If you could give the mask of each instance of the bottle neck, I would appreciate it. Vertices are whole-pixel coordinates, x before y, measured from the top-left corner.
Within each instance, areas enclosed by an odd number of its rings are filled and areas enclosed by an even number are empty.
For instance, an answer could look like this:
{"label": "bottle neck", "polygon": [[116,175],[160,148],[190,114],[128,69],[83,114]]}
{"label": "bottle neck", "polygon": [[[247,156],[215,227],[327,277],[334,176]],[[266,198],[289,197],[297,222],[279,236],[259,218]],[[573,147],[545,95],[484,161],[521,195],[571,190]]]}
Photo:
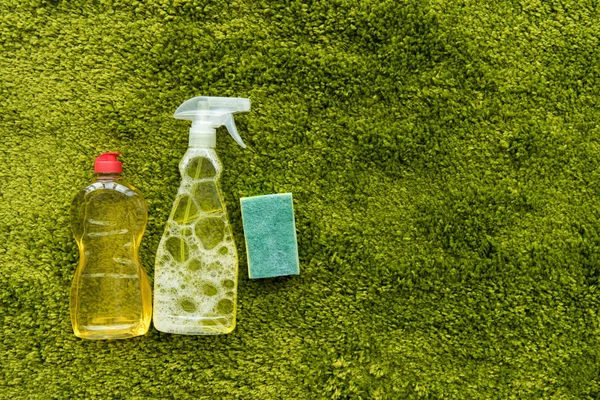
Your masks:
{"label": "bottle neck", "polygon": [[122,179],[122,173],[95,173],[95,180],[98,181],[105,182],[116,181]]}
{"label": "bottle neck", "polygon": [[203,131],[194,131],[190,130],[189,139],[189,146],[187,147],[194,148],[212,148],[216,147],[216,130],[212,129],[212,132]]}

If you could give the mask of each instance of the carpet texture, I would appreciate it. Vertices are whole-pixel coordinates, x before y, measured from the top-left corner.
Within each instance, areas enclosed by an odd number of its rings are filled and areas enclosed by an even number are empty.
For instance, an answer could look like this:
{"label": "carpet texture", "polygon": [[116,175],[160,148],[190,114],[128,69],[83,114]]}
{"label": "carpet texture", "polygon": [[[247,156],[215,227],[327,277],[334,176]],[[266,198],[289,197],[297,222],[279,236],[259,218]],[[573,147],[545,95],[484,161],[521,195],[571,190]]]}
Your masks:
{"label": "carpet texture", "polygon": [[[0,397],[31,399],[220,399],[273,399],[536,398],[575,399],[600,397],[600,226],[600,22],[597,2],[570,0],[535,1],[437,0],[312,1],[226,0],[78,1],[0,0]],[[145,195],[151,216],[141,250],[143,263],[152,277],[154,256],[179,183],[178,164],[187,147],[187,124],[171,117],[179,103],[195,95],[250,97],[253,111],[237,117],[238,128],[249,148],[245,151],[220,130],[217,148],[225,168],[222,184],[240,256],[239,316],[237,329],[228,336],[194,337],[157,333],[130,340],[90,342],[72,336],[67,297],[78,256],[68,221],[68,208],[75,193],[90,181],[94,157],[105,151],[121,151],[126,175]],[[302,275],[268,280],[248,280],[239,197],[293,192]]]}

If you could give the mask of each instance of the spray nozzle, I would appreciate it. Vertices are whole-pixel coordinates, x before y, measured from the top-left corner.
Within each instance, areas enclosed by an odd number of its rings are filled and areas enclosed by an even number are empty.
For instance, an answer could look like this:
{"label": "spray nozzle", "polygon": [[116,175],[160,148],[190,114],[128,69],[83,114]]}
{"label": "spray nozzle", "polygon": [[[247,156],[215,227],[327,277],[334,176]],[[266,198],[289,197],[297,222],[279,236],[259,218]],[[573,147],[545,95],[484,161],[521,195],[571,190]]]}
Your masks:
{"label": "spray nozzle", "polygon": [[229,133],[238,144],[245,148],[246,146],[238,132],[234,121],[233,114],[237,112],[246,112],[250,111],[250,100],[245,98],[209,97],[200,96],[187,100],[178,107],[174,115],[175,119],[191,120],[192,124],[190,128],[190,147],[215,147],[216,141],[216,129],[220,126],[225,125]]}

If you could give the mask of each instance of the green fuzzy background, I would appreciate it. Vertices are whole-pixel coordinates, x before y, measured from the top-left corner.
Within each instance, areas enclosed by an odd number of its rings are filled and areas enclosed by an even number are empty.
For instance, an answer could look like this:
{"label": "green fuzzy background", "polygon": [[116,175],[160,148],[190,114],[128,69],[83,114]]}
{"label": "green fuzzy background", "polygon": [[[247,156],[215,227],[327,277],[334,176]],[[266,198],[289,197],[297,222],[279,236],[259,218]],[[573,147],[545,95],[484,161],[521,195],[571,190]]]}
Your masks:
{"label": "green fuzzy background", "polygon": [[[600,398],[600,225],[600,16],[597,1],[407,0],[346,0],[294,1],[244,0],[62,1],[0,0],[0,398],[265,399],[546,398],[573,399]],[[155,252],[179,184],[178,164],[187,147],[187,124],[171,117],[182,100],[198,95],[250,97],[253,111],[237,118],[238,127],[250,149],[242,150],[220,129],[217,150],[225,167],[222,183],[240,255],[238,328],[227,336],[195,337],[161,334],[152,328],[147,336],[123,341],[82,341],[71,334],[68,294],[78,259],[69,225],[68,208],[75,193],[92,179],[93,158],[103,151],[121,151],[127,177],[145,194],[151,214],[140,255],[152,277]],[[239,197],[290,191],[294,196],[301,268],[301,276],[257,281],[248,280]]]}

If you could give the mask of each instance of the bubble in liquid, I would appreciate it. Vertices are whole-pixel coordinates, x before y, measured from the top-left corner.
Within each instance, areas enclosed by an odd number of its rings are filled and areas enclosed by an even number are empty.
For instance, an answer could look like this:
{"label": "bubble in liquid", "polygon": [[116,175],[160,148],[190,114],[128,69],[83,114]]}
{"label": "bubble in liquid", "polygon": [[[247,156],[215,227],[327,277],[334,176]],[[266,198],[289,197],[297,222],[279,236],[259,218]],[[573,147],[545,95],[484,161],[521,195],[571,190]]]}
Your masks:
{"label": "bubble in liquid", "polygon": [[196,185],[194,189],[194,197],[198,205],[199,205],[203,212],[209,213],[218,212],[222,210],[222,205],[221,201],[215,182],[211,181],[206,182],[201,182]]}
{"label": "bubble in liquid", "polygon": [[221,218],[213,217],[208,217],[210,218],[205,218],[198,221],[195,228],[196,235],[201,242],[205,249],[209,250],[214,248],[223,240],[225,225]]}
{"label": "bubble in liquid", "polygon": [[223,317],[219,317],[217,318],[213,318],[202,320],[200,321],[200,325],[202,325],[208,327],[212,327],[220,325],[224,325],[222,326],[228,325],[228,319]]}
{"label": "bubble in liquid", "polygon": [[182,298],[179,302],[180,307],[185,311],[190,313],[195,312],[197,307],[194,301],[188,298]]}
{"label": "bubble in liquid", "polygon": [[210,178],[214,177],[216,174],[215,168],[210,159],[203,157],[198,157],[191,160],[185,169],[185,174],[193,179]]}
{"label": "bubble in liquid", "polygon": [[215,277],[222,271],[222,265],[221,263],[217,261],[218,262],[213,262],[207,265],[206,268],[206,273],[210,276],[214,278]]}
{"label": "bubble in liquid", "polygon": [[219,254],[224,255],[228,254],[229,251],[227,247],[223,246],[224,247],[221,247],[218,251]]}
{"label": "bubble in liquid", "polygon": [[177,199],[175,206],[175,210],[173,214],[173,220],[180,224],[187,224],[197,219],[199,215],[197,206],[196,206],[191,198],[187,195],[183,195]]}
{"label": "bubble in liquid", "polygon": [[235,281],[227,279],[229,280],[224,280],[222,283],[223,287],[227,289],[232,289],[234,286],[234,282]]}
{"label": "bubble in liquid", "polygon": [[170,237],[166,242],[166,248],[176,261],[183,262],[187,260],[188,256],[188,247],[184,240],[178,237]]}
{"label": "bubble in liquid", "polygon": [[190,260],[187,265],[187,269],[191,271],[197,271],[201,269],[203,265],[202,261],[198,259],[194,258],[195,259]]}
{"label": "bubble in liquid", "polygon": [[223,267],[221,263],[222,262],[216,261],[209,264],[208,267],[211,270],[220,271]]}
{"label": "bubble in liquid", "polygon": [[200,323],[201,325],[208,326],[213,326],[217,324],[215,320],[216,319],[207,319],[205,320],[201,320]]}
{"label": "bubble in liquid", "polygon": [[206,283],[202,286],[202,290],[205,295],[209,296],[213,296],[217,294],[218,293],[218,289],[213,285],[209,283]]}
{"label": "bubble in liquid", "polygon": [[222,299],[217,303],[216,307],[218,312],[223,314],[227,314],[232,312],[234,307],[234,305],[232,301],[228,299]]}

